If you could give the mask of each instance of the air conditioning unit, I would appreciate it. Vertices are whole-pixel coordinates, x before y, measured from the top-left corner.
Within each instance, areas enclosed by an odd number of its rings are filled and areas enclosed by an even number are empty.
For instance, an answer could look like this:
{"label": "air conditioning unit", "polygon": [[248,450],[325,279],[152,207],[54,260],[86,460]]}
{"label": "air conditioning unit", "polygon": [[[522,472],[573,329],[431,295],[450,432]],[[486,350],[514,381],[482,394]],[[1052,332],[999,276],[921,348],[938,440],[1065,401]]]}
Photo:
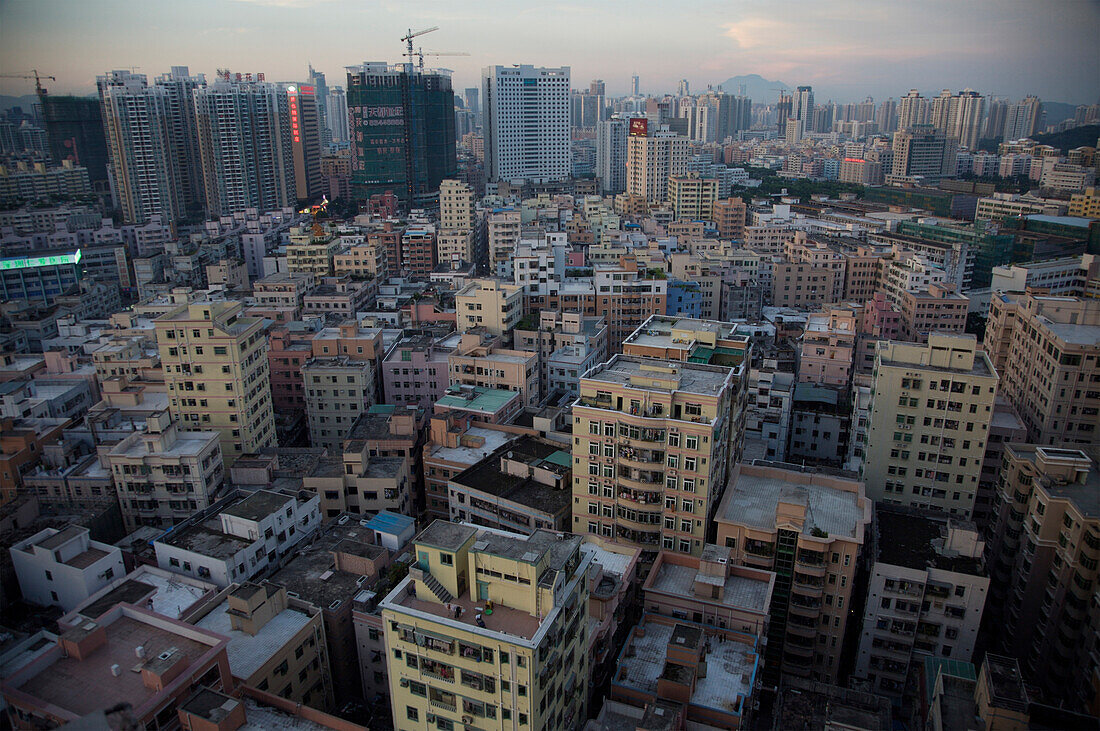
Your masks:
{"label": "air conditioning unit", "polygon": [[435,723],[436,719],[436,718],[435,714],[428,714],[427,713],[426,718],[427,723],[432,724],[430,723]]}
{"label": "air conditioning unit", "polygon": [[409,680],[406,678],[401,678],[400,681],[400,686],[403,687],[408,687],[409,685]]}

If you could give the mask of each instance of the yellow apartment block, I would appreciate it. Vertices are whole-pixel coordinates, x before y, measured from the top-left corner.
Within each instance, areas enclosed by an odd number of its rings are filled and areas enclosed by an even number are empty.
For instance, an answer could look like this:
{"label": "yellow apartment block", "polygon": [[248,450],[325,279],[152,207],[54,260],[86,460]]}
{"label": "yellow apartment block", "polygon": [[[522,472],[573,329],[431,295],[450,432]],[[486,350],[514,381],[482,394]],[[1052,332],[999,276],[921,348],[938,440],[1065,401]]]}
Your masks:
{"label": "yellow apartment block", "polygon": [[588,569],[593,556],[581,550],[582,538],[543,530],[525,536],[436,520],[412,541],[416,560],[407,577],[381,602],[394,728],[404,731],[428,728],[455,729],[570,729],[584,723],[590,671],[588,652],[589,598]]}

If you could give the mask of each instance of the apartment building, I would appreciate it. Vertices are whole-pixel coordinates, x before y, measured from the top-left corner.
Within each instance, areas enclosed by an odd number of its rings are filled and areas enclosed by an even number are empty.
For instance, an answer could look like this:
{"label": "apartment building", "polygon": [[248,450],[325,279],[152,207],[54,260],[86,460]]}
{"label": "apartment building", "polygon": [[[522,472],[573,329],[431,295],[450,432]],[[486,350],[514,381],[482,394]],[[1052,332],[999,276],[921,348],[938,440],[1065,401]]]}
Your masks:
{"label": "apartment building", "polygon": [[969,297],[956,293],[954,285],[930,284],[927,288],[914,291],[906,290],[900,293],[899,339],[909,342],[926,343],[930,332],[958,334],[964,333],[970,302]]}
{"label": "apartment building", "polygon": [[506,334],[518,324],[523,315],[524,303],[522,287],[506,283],[493,279],[478,279],[469,283],[455,294],[455,301],[457,316],[457,330],[463,332],[480,327],[497,336]]}
{"label": "apartment building", "polygon": [[713,204],[713,220],[718,230],[719,239],[726,240],[739,241],[743,240],[747,208],[746,204],[739,198],[731,198],[717,201]]}
{"label": "apartment building", "polygon": [[581,550],[582,538],[541,530],[527,537],[435,520],[413,540],[416,561],[405,578],[381,601],[394,728],[422,728],[424,724],[454,726],[472,721],[484,728],[571,728],[584,722],[591,665],[588,653],[589,595],[588,572],[593,556]]}
{"label": "apartment building", "polygon": [[514,434],[485,426],[466,415],[455,412],[446,412],[431,418],[429,439],[423,448],[423,468],[426,517],[449,519],[449,478],[471,467],[509,441],[515,438]]}
{"label": "apartment building", "polygon": [[[516,324],[513,336],[514,345],[526,350],[537,350],[541,364],[540,375],[540,393],[549,394],[551,362],[556,356],[559,360],[567,355],[562,349],[571,348],[583,354],[583,362],[590,358],[596,363],[607,361],[607,327],[602,317],[587,317],[578,312],[564,312],[553,310],[541,310],[536,318],[532,312]],[[577,377],[583,374],[585,369],[578,372]]]}
{"label": "apartment building", "polygon": [[225,301],[201,301],[175,307],[155,320],[156,338],[168,393],[170,414],[185,427],[218,431],[223,461],[229,466],[243,453],[250,453],[275,444],[275,431],[267,357],[268,345],[263,319],[243,316],[241,303]]}
{"label": "apartment building", "polygon": [[423,223],[409,225],[401,235],[401,250],[402,276],[428,278],[436,266],[436,231],[434,225]]}
{"label": "apartment building", "polygon": [[289,596],[286,588],[266,581],[258,582],[246,581],[233,584],[188,612],[187,623],[229,639],[226,650],[231,674],[237,682],[319,710],[331,710],[334,704],[321,611],[298,599]]}
{"label": "apartment building", "polygon": [[827,242],[807,237],[806,232],[798,231],[792,240],[787,241],[784,246],[784,254],[788,262],[812,264],[812,270],[832,272],[832,289],[828,291],[827,302],[839,302],[844,296],[845,288],[847,257]]}
{"label": "apartment building", "polygon": [[315,447],[324,447],[331,453],[338,453],[352,426],[359,416],[375,402],[375,384],[374,363],[370,360],[353,360],[347,355],[333,357],[311,358],[302,365],[301,372],[304,385],[304,396],[311,443]]}
{"label": "apartment building", "polygon": [[115,707],[129,707],[129,720],[139,728],[160,728],[176,724],[178,710],[197,685],[226,690],[235,687],[227,656],[228,638],[129,604],[117,604],[93,621],[86,621],[62,633],[53,644],[47,643],[39,652],[27,653],[5,669],[5,674],[0,689],[16,728],[55,728],[75,723]]}
{"label": "apartment building", "polygon": [[560,443],[524,435],[505,444],[466,469],[451,476],[447,484],[450,519],[454,522],[467,523],[529,535],[538,529],[565,530],[570,529],[571,482],[571,456]]}
{"label": "apartment building", "polygon": [[1049,703],[1065,702],[1069,708],[1095,708],[1096,679],[1100,666],[1095,650],[1085,641],[1100,623],[1100,604],[1096,599],[1100,553],[1100,471],[1096,449],[1057,448],[1038,444],[1014,443],[1006,446],[992,542],[987,552],[993,582],[987,612],[991,614],[992,644],[990,648],[1019,659],[1027,681],[1038,686]]}
{"label": "apartment building", "polygon": [[520,394],[521,403],[525,406],[534,406],[540,403],[541,393],[539,386],[540,369],[538,351],[518,350],[504,347],[504,340],[482,329],[475,329],[463,333],[457,347],[448,357],[451,384],[510,391]]}
{"label": "apartment building", "polygon": [[256,303],[252,311],[257,314],[285,323],[300,319],[304,303],[304,297],[317,287],[317,277],[309,272],[278,272],[253,282],[253,297]]}
{"label": "apartment building", "polygon": [[485,215],[485,226],[489,269],[491,273],[502,276],[502,272],[507,271],[508,263],[515,252],[516,245],[519,243],[522,227],[520,210],[508,208],[492,210]]}
{"label": "apartment building", "polygon": [[686,172],[689,154],[689,138],[672,132],[666,127],[647,135],[633,135],[628,137],[627,144],[626,177],[626,195],[639,197],[651,205],[668,201],[668,182],[670,177],[681,176]]}
{"label": "apartment building", "polygon": [[896,342],[880,342],[876,355],[865,458],[860,476],[867,482],[868,496],[878,502],[946,512],[967,520],[971,517],[978,489],[978,477],[986,446],[999,377],[987,355],[978,349],[974,336],[931,333],[925,345]]}
{"label": "apartment building", "polygon": [[32,604],[44,607],[56,606],[68,613],[89,597],[125,574],[122,553],[117,547],[91,539],[89,529],[73,524],[62,529],[46,528],[11,546],[9,550],[11,561],[23,599]]}
{"label": "apartment building", "polygon": [[836,273],[829,269],[818,269],[814,264],[802,262],[778,261],[773,264],[771,295],[771,303],[775,306],[806,310],[818,310],[822,305],[836,301],[832,295],[836,289]]}
{"label": "apartment building", "polygon": [[281,327],[270,330],[268,355],[272,402],[274,411],[280,414],[301,413],[305,412],[305,393],[301,367],[311,358],[313,348],[311,340],[315,333],[310,331],[302,332]]}
{"label": "apartment building", "polygon": [[350,275],[355,278],[373,280],[380,277],[384,279],[387,275],[386,264],[386,249],[379,245],[377,241],[362,243],[345,243],[333,256],[333,271],[336,276]]}
{"label": "apartment building", "polygon": [[899,700],[916,689],[912,686],[919,681],[917,671],[927,657],[969,663],[975,648],[990,581],[982,560],[984,545],[974,525],[880,506],[876,510],[872,560],[855,673],[857,677],[869,682],[873,692]]}
{"label": "apartment building", "polygon": [[234,501],[197,514],[185,524],[167,532],[153,542],[157,565],[162,569],[198,578],[223,588],[235,582],[248,580],[276,568],[318,530],[321,520],[318,496],[305,497],[299,492],[292,494],[270,490],[259,490]]}
{"label": "apartment building", "polygon": [[462,338],[458,335],[451,335],[441,338],[430,331],[419,332],[407,330],[386,355],[382,365],[382,383],[386,402],[393,404],[415,405],[428,410],[443,395],[450,384],[450,376],[448,359]]}
{"label": "apartment building", "polygon": [[313,471],[303,479],[303,489],[320,496],[320,508],[328,519],[346,513],[361,515],[386,510],[408,514],[415,512],[415,498],[409,460],[403,457],[387,457],[371,456],[362,439],[349,439],[337,454],[322,458]]}
{"label": "apartment building", "polygon": [[292,228],[289,237],[289,242],[286,248],[287,266],[288,271],[294,273],[302,272],[311,273],[317,277],[331,276],[333,272],[333,264],[334,256],[340,248],[340,242],[337,236],[325,233],[321,226],[315,226],[311,229],[302,227]]}
{"label": "apartment building", "polygon": [[844,639],[852,603],[857,566],[872,516],[872,504],[865,494],[864,484],[851,473],[770,462],[736,464],[715,519],[717,523],[717,545],[732,549],[730,560],[740,565],[774,572],[763,674],[767,683],[776,683],[783,674],[832,682],[840,676]]}
{"label": "apartment building", "polygon": [[748,337],[737,332],[737,327],[735,323],[662,315],[654,315],[647,318],[622,344],[623,354],[651,358],[726,366],[740,369],[743,364],[751,360],[749,355],[751,345]]}
{"label": "apartment building", "polygon": [[697,173],[693,174],[669,176],[667,184],[668,198],[675,219],[702,220],[713,220],[715,205],[718,199],[718,180],[711,178],[702,178]]}
{"label": "apartment building", "polygon": [[131,532],[140,526],[167,527],[186,520],[195,512],[206,508],[215,500],[223,485],[225,475],[218,434],[214,431],[184,431],[162,410],[153,413],[147,418],[145,431],[135,431],[105,453],[102,461],[114,480],[125,528]]}
{"label": "apartment building", "polygon": [[1001,377],[1001,393],[1014,407],[1027,428],[1027,441],[1051,445],[1100,445],[1100,300],[1077,297],[995,293],[992,297],[985,341],[991,359]]}
{"label": "apartment building", "polygon": [[730,466],[741,446],[740,415],[744,410],[744,370],[697,363],[617,355],[580,379],[580,398],[573,406],[573,531],[611,537],[643,549],[643,563],[651,563],[660,549],[700,556],[709,523],[717,507]]}
{"label": "apartment building", "polygon": [[798,348],[798,382],[846,388],[852,378],[858,321],[855,312],[849,309],[832,308],[822,312],[809,315]]}
{"label": "apartment building", "polygon": [[338,276],[321,276],[318,285],[303,297],[303,315],[340,315],[346,318],[355,318],[358,312],[365,310],[374,300],[377,294],[376,284],[372,281],[365,281],[353,278],[349,273]]}

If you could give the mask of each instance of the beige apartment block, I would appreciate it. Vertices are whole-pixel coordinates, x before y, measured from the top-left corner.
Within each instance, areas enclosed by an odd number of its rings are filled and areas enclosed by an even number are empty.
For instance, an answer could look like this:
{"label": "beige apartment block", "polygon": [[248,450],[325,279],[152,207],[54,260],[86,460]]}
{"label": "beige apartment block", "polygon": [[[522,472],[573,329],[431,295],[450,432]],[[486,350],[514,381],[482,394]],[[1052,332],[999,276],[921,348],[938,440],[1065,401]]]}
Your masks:
{"label": "beige apartment block", "polygon": [[580,397],[573,408],[573,531],[611,537],[643,549],[642,562],[651,563],[660,549],[701,556],[708,528],[740,441],[737,413],[743,409],[745,383],[740,370],[728,367],[618,355],[580,379]]}
{"label": "beige apartment block", "polygon": [[827,243],[809,238],[801,231],[796,233],[793,240],[786,242],[784,252],[788,262],[795,263],[804,263],[812,265],[813,270],[820,271],[828,271],[832,273],[832,288],[828,292],[827,302],[840,302],[844,296],[844,282],[845,284],[847,258]]}
{"label": "beige apartment block", "polygon": [[236,302],[220,301],[200,301],[171,309],[155,321],[156,338],[168,393],[170,414],[186,429],[217,430],[220,434],[222,458],[228,466],[242,454],[256,452],[265,447],[274,446],[276,440],[267,356],[268,344],[263,319],[242,316],[242,305]]}
{"label": "beige apartment block", "polygon": [[522,317],[524,301],[522,287],[492,279],[478,279],[472,281],[456,293],[455,298],[457,314],[457,330],[461,332],[480,327],[484,328],[494,335],[503,335],[516,326]]}
{"label": "beige apartment block", "polygon": [[449,267],[462,262],[470,262],[474,260],[475,233],[472,229],[463,231],[440,229],[436,241],[438,263]]}
{"label": "beige apartment block", "polygon": [[319,277],[332,275],[334,256],[340,248],[339,240],[335,235],[325,234],[316,227],[314,229],[300,228],[291,229],[290,241],[286,248],[288,272],[307,272]]}
{"label": "beige apartment block", "polygon": [[231,585],[188,613],[187,621],[200,628],[230,638],[226,650],[232,675],[237,682],[319,710],[331,710],[334,702],[322,615],[318,609],[288,594],[286,588],[266,581],[258,583],[248,581]]}
{"label": "beige apartment block", "polygon": [[829,269],[819,269],[814,264],[802,262],[780,261],[773,265],[771,301],[774,306],[806,310],[815,310],[826,304],[834,301],[833,294],[836,288],[836,273]]}
{"label": "beige apartment block", "polygon": [[993,294],[985,337],[986,348],[1002,379],[1001,393],[1014,407],[1026,426],[1029,441],[1051,445],[1100,445],[1100,299],[997,293]]}
{"label": "beige apartment block", "polygon": [[988,356],[978,349],[974,336],[931,333],[926,345],[887,341],[880,342],[876,353],[865,460],[861,474],[867,485],[867,495],[877,501],[935,511],[941,511],[969,519],[973,511],[999,378]]}
{"label": "beige apartment block", "polygon": [[626,196],[636,196],[651,205],[668,201],[668,182],[670,177],[683,175],[686,171],[690,145],[689,138],[670,132],[667,128],[655,132],[650,136],[630,136],[628,140],[626,170],[627,180]]}
{"label": "beige apartment block", "polygon": [[301,368],[307,419],[312,447],[324,447],[332,454],[339,452],[354,422],[375,402],[376,386],[373,360],[353,360],[347,355],[324,358],[310,358]]}
{"label": "beige apartment block", "polygon": [[702,179],[697,173],[677,176],[670,176],[668,180],[668,197],[675,219],[706,220],[712,220],[714,213],[714,207],[718,197],[718,181],[714,179]]}
{"label": "beige apartment block", "polygon": [[181,431],[167,411],[158,411],[148,418],[145,431],[135,432],[110,449],[105,456],[106,466],[112,475],[127,531],[132,531],[141,526],[166,527],[185,520],[197,511],[206,508],[215,500],[224,480],[224,473],[218,431]]}
{"label": "beige apartment block", "polygon": [[540,376],[538,351],[518,350],[504,348],[501,337],[491,337],[483,328],[462,333],[458,348],[447,357],[451,383],[512,391],[519,393],[523,404],[533,406],[540,402]]}
{"label": "beige apartment block", "polygon": [[1100,604],[1096,589],[1100,576],[1100,482],[1099,453],[1094,445],[1083,450],[1019,443],[1006,445],[992,543],[987,553],[990,564],[992,587],[987,613],[992,616],[996,644],[989,648],[1019,658],[1026,681],[1037,684],[1052,703],[1064,702],[1069,708],[1095,712],[1100,664],[1093,639],[1100,627]]}
{"label": "beige apartment block", "polygon": [[458,180],[443,180],[440,184],[440,226],[442,230],[469,231],[474,228],[474,195],[473,190],[468,184]]}
{"label": "beige apartment block", "polygon": [[344,513],[361,514],[372,514],[385,510],[407,514],[414,513],[410,461],[404,457],[379,457],[370,455],[370,450],[363,439],[349,439],[342,448],[321,459],[312,473],[303,478],[303,488],[320,496],[320,507],[325,517],[332,518]]}
{"label": "beige apartment block", "polygon": [[969,297],[956,293],[954,285],[932,284],[926,288],[915,291],[905,291],[901,293],[899,328],[899,335],[901,340],[918,343],[926,343],[930,333],[937,332],[960,334],[964,332],[970,302]]}
{"label": "beige apartment block", "polygon": [[725,200],[715,201],[713,208],[713,217],[720,239],[725,240],[741,241],[743,237],[747,211],[747,205],[739,198],[730,198]]}
{"label": "beige apartment block", "polygon": [[386,274],[386,250],[378,241],[364,243],[350,244],[341,247],[333,256],[333,273],[337,276],[349,274],[357,278],[373,279]]}
{"label": "beige apartment block", "polygon": [[854,310],[834,308],[826,311],[809,315],[798,349],[799,355],[798,382],[831,386],[846,387],[851,379],[855,352],[858,318]]}
{"label": "beige apartment block", "polygon": [[521,214],[519,210],[505,209],[491,212],[486,215],[486,227],[487,247],[490,270],[496,272],[498,264],[506,264],[514,254],[516,245],[519,243],[522,229]]}
{"label": "beige apartment block", "polygon": [[527,536],[478,529],[437,519],[413,540],[414,561],[407,576],[381,602],[394,728],[403,729],[439,728],[520,729],[573,729],[584,724],[591,664],[589,654],[589,573],[593,554],[583,551],[581,537],[541,530]]}
{"label": "beige apartment block", "polygon": [[808,469],[786,464],[760,461],[735,465],[716,517],[718,545],[732,549],[730,562],[775,572],[767,636],[765,680],[773,683],[786,674],[829,682],[837,677],[850,613],[857,565],[872,518],[872,501],[865,495],[864,484],[851,473],[818,468]]}
{"label": "beige apartment block", "polygon": [[1067,215],[1074,217],[1095,218],[1100,218],[1100,187],[1089,186],[1082,192],[1073,194],[1071,198]]}
{"label": "beige apartment block", "polygon": [[253,283],[253,297],[256,303],[253,312],[262,311],[274,314],[286,313],[285,322],[300,319],[305,296],[317,287],[317,277],[310,272],[279,272],[263,278]]}

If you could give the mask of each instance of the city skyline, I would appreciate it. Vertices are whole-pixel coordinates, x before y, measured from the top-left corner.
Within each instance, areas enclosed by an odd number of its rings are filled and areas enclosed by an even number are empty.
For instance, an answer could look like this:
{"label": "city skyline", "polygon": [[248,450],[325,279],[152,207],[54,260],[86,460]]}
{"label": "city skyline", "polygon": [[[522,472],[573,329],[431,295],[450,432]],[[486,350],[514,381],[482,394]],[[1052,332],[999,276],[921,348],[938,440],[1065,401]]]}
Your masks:
{"label": "city skyline", "polygon": [[[929,95],[943,88],[1018,98],[1032,93],[1046,100],[1077,104],[1096,103],[1100,90],[1092,71],[1100,65],[1100,5],[1082,2],[1057,2],[1055,11],[1026,2],[975,2],[959,6],[936,0],[909,7],[883,3],[796,3],[779,14],[761,2],[701,2],[670,17],[648,3],[607,2],[596,8],[565,3],[543,6],[492,1],[459,11],[440,2],[398,7],[386,1],[367,7],[344,0],[240,0],[224,3],[201,0],[182,6],[157,3],[135,7],[117,0],[88,6],[63,0],[49,4],[10,1],[0,10],[1,64],[9,74],[35,68],[58,79],[45,85],[56,93],[92,94],[97,73],[130,67],[151,76],[177,64],[212,77],[216,68],[265,73],[269,80],[304,80],[307,63],[328,75],[330,85],[343,85],[344,67],[366,61],[400,62],[404,32],[439,25],[441,30],[419,39],[424,49],[463,52],[470,56],[440,58],[437,65],[453,68],[455,89],[478,85],[482,67],[499,64],[570,65],[574,88],[585,88],[590,78],[604,78],[610,95],[629,94],[631,74],[640,75],[642,94],[675,93],[679,79],[687,78],[696,94],[733,76],[752,73],[790,85],[811,84],[821,101],[898,98],[913,87]],[[34,93],[29,83],[9,78],[0,83],[0,93],[16,96]],[[611,26],[618,30],[612,38],[603,31]]]}

